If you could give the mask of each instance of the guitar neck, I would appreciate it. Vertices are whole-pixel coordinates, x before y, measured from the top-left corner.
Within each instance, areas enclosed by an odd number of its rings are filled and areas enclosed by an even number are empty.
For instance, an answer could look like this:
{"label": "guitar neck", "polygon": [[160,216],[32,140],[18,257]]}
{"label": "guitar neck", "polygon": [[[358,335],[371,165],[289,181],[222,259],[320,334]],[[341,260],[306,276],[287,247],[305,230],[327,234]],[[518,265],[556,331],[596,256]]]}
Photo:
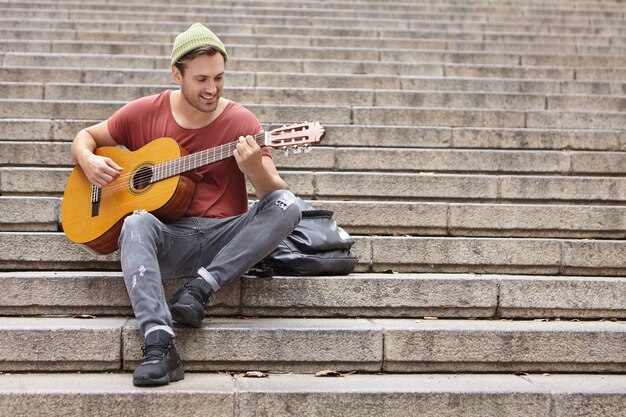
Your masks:
{"label": "guitar neck", "polygon": [[[232,157],[238,141],[235,141],[211,148],[158,164],[152,167],[153,174],[150,182],[152,183],[206,166]],[[265,141],[265,132],[261,132],[253,136],[254,140],[262,147],[266,146]]]}

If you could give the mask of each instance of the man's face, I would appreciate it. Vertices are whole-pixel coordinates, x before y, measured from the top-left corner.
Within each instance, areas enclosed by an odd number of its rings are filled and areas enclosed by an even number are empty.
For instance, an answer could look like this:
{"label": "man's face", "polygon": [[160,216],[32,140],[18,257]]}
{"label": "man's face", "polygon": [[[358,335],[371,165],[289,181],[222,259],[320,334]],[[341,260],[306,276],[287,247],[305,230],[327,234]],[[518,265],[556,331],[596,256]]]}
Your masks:
{"label": "man's face", "polygon": [[202,55],[194,58],[186,62],[185,67],[184,75],[175,67],[172,68],[174,81],[178,84],[185,100],[198,111],[209,113],[215,111],[224,86],[224,73],[225,65],[223,56],[218,53],[212,56]]}

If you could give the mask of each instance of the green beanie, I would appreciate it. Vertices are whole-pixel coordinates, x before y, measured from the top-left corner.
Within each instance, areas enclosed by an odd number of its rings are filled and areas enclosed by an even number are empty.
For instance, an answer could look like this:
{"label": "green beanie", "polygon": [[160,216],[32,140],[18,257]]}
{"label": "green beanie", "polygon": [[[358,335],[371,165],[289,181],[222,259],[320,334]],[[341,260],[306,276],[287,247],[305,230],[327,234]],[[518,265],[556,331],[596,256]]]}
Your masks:
{"label": "green beanie", "polygon": [[222,53],[227,58],[227,53],[224,45],[220,39],[210,30],[200,23],[195,23],[184,32],[180,33],[176,38],[173,47],[171,65],[173,66],[178,60],[191,51],[197,48],[205,46],[212,46]]}

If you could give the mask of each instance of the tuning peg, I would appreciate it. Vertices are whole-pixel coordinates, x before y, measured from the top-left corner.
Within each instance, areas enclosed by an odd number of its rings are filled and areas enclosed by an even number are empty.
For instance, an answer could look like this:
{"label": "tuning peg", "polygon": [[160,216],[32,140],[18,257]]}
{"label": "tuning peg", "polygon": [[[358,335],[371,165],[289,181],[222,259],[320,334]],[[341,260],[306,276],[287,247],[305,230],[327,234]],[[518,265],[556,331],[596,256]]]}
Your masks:
{"label": "tuning peg", "polygon": [[308,144],[304,144],[306,145],[303,145],[303,150],[305,154],[308,153],[309,153],[313,150],[312,149]]}
{"label": "tuning peg", "polygon": [[284,154],[287,158],[289,155],[289,148],[286,146],[284,146],[280,148],[284,153]]}
{"label": "tuning peg", "polygon": [[294,154],[298,154],[302,153],[302,149],[297,145],[293,145],[292,148],[293,155]]}

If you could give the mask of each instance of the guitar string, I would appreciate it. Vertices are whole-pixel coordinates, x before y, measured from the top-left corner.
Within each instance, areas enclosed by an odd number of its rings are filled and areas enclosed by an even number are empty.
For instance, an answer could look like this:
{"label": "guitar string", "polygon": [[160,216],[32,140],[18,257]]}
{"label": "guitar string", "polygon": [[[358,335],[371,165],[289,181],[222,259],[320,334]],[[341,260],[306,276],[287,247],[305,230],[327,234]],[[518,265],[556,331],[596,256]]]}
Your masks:
{"label": "guitar string", "polygon": [[[231,157],[231,155],[221,159],[216,159],[218,151],[222,155],[224,151],[233,153],[238,142],[229,142],[229,143],[210,148],[196,153],[183,156],[173,160],[163,162],[150,167],[147,172],[134,175],[137,171],[133,171],[119,176],[108,184],[100,189],[100,198],[105,195],[109,195],[116,192],[127,188],[127,179],[132,177],[136,182],[140,182],[153,178],[155,173],[155,168],[166,171],[162,174],[167,174],[168,170],[176,171],[182,165],[184,168],[186,162],[192,162],[193,159],[201,158],[199,167],[223,160]],[[257,134],[253,137],[256,142],[265,138],[265,131]],[[159,179],[158,181],[178,174],[174,172],[170,175]],[[212,154],[213,154],[212,158],[208,158],[209,163],[202,163]],[[191,168],[180,172],[188,172]]]}
{"label": "guitar string", "polygon": [[[234,152],[236,146],[239,141],[235,141],[204,150],[193,154],[186,155],[177,159],[163,162],[150,167],[145,173],[136,174],[136,171],[121,175],[111,182],[100,189],[100,198],[127,188],[127,179],[131,177],[137,182],[151,179],[155,174],[155,168],[159,169],[163,168],[165,176],[156,180],[159,181],[191,170],[195,168],[184,169],[186,162],[199,157],[201,158],[199,167],[203,166],[226,159],[233,155],[216,159],[218,150],[222,156],[224,151],[230,153]],[[263,143],[259,143],[259,139],[265,139],[266,132],[262,131],[252,137],[259,145],[278,147],[280,146],[268,144],[263,141]],[[168,175],[168,170],[174,168],[173,172],[179,169],[182,163],[183,170]],[[211,153],[213,154],[208,163],[204,163],[206,158]],[[287,126],[287,130],[291,129],[295,130],[295,126]],[[197,164],[199,161],[193,161]]]}

